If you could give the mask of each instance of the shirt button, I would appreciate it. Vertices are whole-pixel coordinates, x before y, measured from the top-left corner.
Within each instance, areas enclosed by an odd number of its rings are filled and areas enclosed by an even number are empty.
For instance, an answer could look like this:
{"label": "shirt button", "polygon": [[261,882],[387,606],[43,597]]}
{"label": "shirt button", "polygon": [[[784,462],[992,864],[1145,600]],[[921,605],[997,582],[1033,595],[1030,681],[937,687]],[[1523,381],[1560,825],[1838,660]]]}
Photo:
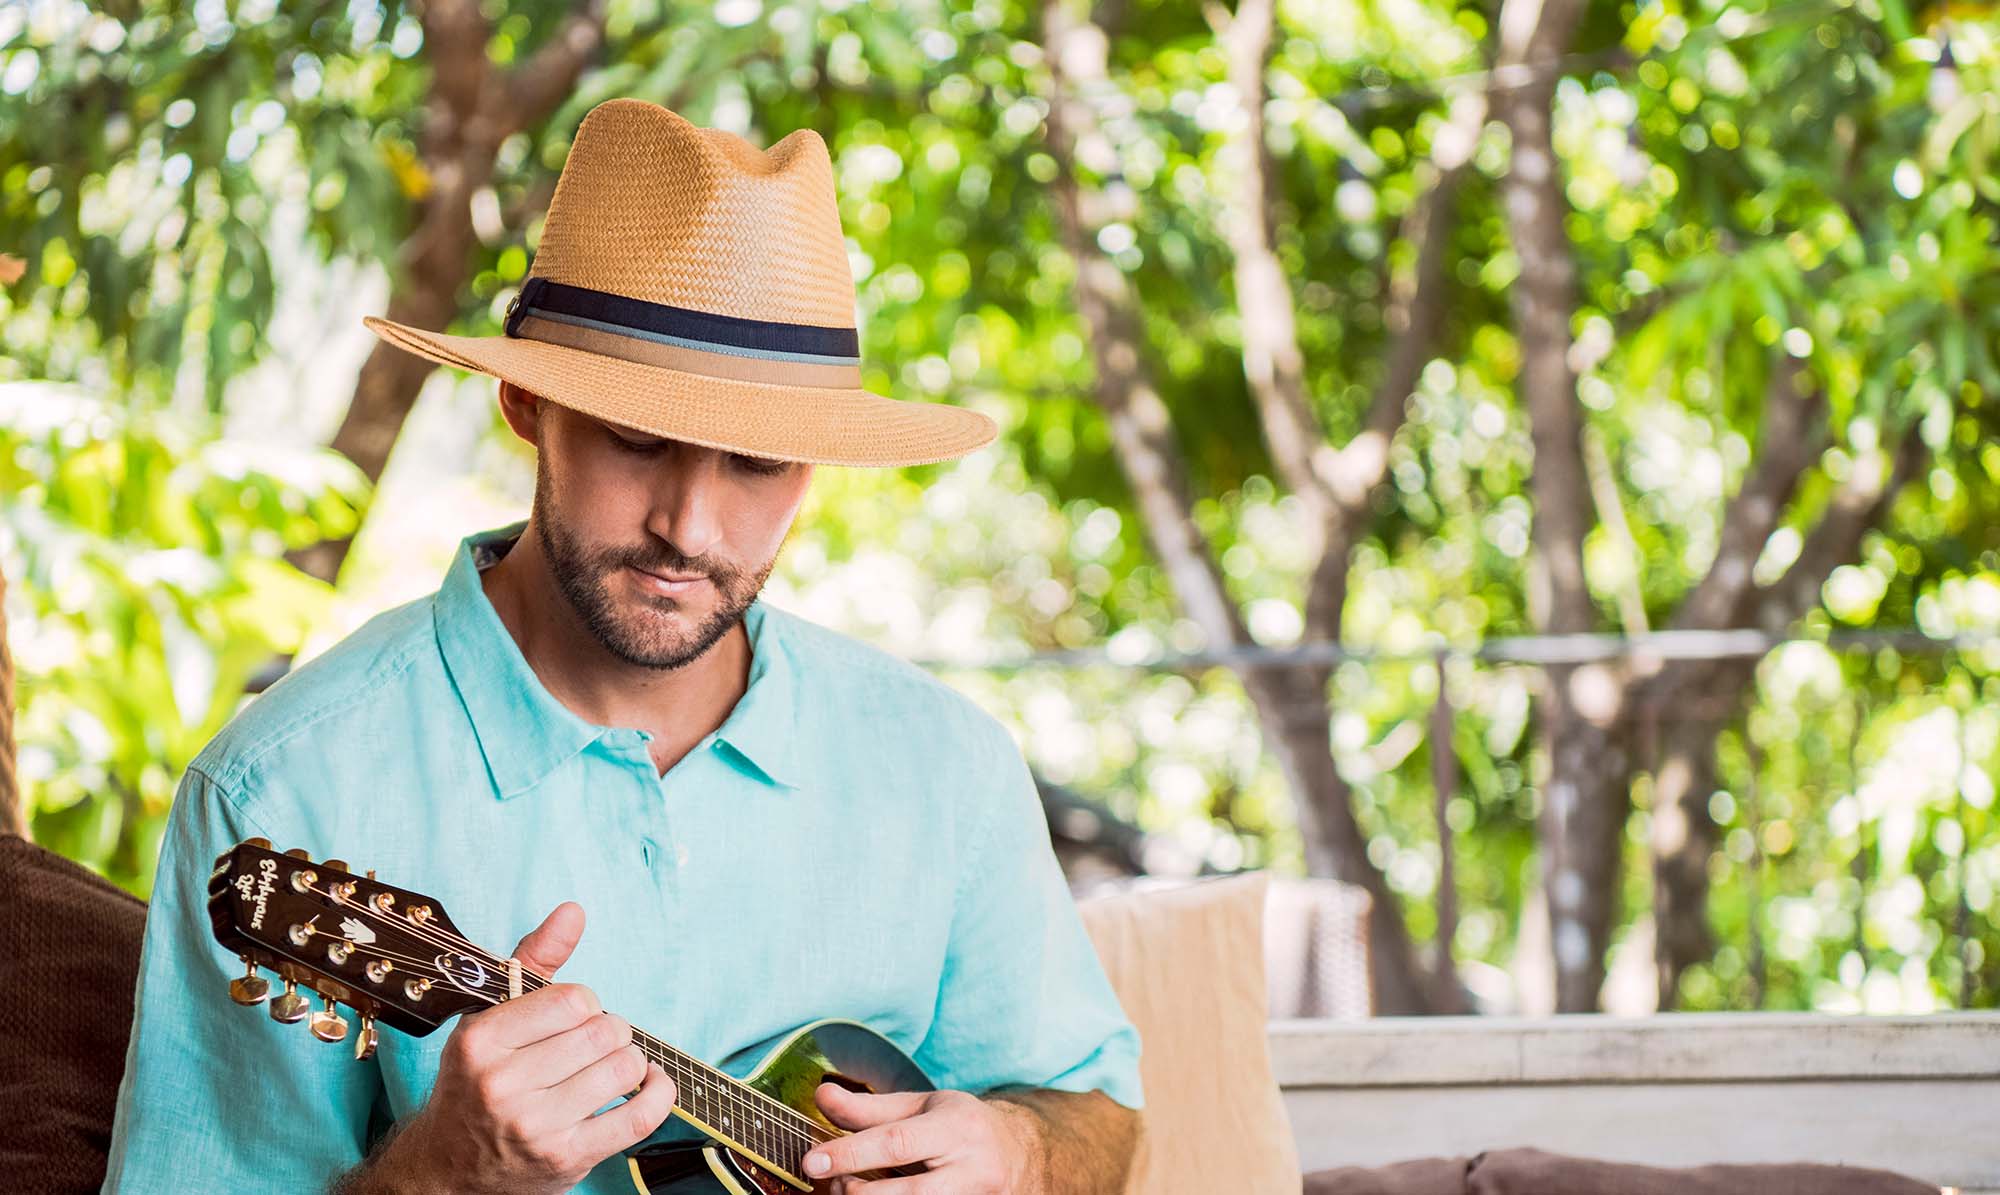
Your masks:
{"label": "shirt button", "polygon": [[675,853],[676,862],[677,866],[685,866],[689,857],[688,849],[684,843],[676,844]]}

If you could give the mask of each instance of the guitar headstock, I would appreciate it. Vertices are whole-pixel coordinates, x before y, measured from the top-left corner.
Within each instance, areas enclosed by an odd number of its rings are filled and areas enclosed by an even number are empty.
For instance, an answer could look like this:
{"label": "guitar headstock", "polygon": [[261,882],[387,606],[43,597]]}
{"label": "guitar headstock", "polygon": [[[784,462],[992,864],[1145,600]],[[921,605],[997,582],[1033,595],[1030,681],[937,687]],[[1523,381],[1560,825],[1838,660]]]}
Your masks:
{"label": "guitar headstock", "polygon": [[[375,1048],[377,1019],[412,1036],[427,1035],[451,1017],[495,1004],[509,995],[507,963],[465,939],[433,898],[350,873],[342,860],[311,861],[303,850],[276,852],[267,840],[253,837],[218,857],[208,885],[210,918],[216,940],[246,963],[246,973],[230,984],[230,996],[246,1006],[268,1001],[272,1018],[287,1024],[310,1018],[313,1035],[327,1041],[342,1041],[349,1027],[334,1005],[345,1005],[360,1014],[362,1026],[355,1040],[356,1058],[367,1058]],[[284,984],[283,993],[273,997],[258,967],[275,971]],[[297,987],[315,989],[327,1003],[314,1012]]]}

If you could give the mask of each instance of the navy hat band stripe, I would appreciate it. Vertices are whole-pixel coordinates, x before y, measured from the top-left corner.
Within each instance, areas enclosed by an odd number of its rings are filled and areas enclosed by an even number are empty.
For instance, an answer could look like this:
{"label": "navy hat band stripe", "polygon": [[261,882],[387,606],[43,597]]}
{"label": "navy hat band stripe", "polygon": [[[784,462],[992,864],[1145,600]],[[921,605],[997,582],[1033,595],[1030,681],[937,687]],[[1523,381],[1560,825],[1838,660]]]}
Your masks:
{"label": "navy hat band stripe", "polygon": [[695,311],[533,277],[526,281],[510,309],[506,324],[507,336],[518,335],[520,322],[532,308],[538,314],[609,331],[627,333],[662,342],[778,360],[859,362],[858,332],[854,329],[759,321]]}

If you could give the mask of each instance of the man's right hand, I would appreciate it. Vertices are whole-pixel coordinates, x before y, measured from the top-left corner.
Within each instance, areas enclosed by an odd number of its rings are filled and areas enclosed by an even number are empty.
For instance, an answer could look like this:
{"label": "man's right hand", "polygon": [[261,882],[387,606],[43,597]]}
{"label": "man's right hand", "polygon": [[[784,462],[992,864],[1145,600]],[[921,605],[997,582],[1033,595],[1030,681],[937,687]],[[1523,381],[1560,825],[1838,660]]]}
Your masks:
{"label": "man's right hand", "polygon": [[[569,1191],[601,1160],[644,1140],[667,1118],[677,1096],[673,1081],[635,1045],[630,1023],[603,1011],[593,991],[579,984],[556,983],[460,1019],[443,1050],[436,1083],[425,1106],[389,1141],[375,1163],[353,1176],[359,1189],[394,1188],[522,1195]],[[513,955],[527,968],[551,977],[567,961],[583,933],[583,909],[566,901],[520,943]],[[599,1107],[639,1089],[620,1105],[593,1116]]]}

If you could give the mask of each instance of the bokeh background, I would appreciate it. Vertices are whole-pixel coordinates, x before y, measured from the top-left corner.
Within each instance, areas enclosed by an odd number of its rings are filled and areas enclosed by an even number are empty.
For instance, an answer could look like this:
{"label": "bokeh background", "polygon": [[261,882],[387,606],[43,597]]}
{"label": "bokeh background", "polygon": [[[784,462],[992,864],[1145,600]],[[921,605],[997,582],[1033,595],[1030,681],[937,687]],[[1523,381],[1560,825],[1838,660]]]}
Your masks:
{"label": "bokeh background", "polygon": [[1278,869],[1365,888],[1378,1012],[1800,1008],[1882,1012],[2000,1004],[2000,449],[1999,22],[1989,5],[1866,0],[1338,0],[761,3],[18,0],[0,5],[0,558],[17,680],[22,815],[34,838],[146,894],[179,770],[251,694],[380,610],[434,589],[460,536],[525,513],[533,463],[497,420],[493,384],[379,346],[361,315],[490,335],[528,268],[569,137],[595,102],[634,95],[766,144],[799,127],[819,131],[835,158],[871,388],[909,400],[962,402],[999,420],[1002,442],[957,464],[895,472],[824,469],[768,591],[774,602],[926,664],[1012,725],[1048,794],[1054,833],[1073,875]]}

